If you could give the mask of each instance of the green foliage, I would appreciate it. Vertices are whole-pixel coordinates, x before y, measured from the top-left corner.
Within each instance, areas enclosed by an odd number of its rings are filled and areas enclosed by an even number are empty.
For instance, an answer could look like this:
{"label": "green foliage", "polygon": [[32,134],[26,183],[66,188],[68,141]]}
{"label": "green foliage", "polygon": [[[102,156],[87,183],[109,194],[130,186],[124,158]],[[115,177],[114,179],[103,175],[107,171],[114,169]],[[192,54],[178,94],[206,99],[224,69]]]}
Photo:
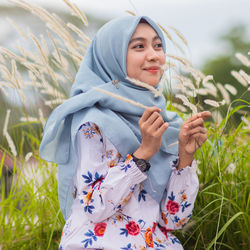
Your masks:
{"label": "green foliage", "polygon": [[184,228],[185,234],[179,233],[180,237],[184,243],[184,248],[189,249],[248,249],[249,245],[250,224],[249,205],[250,200],[249,193],[249,173],[250,144],[249,137],[249,130],[242,129],[242,123],[234,130],[231,129],[229,133],[223,133],[224,129],[231,115],[236,111],[238,107],[236,107],[230,112],[228,117],[225,117],[219,126],[215,127],[211,124],[207,124],[209,133],[207,141],[196,154],[196,158],[199,163],[200,175],[199,173],[200,189],[195,205],[194,214],[190,223],[191,227],[187,225],[187,229]]}
{"label": "green foliage", "polygon": [[[48,33],[53,50],[48,52],[45,44],[32,34],[29,35],[37,49],[34,53],[23,49],[23,54],[15,54],[1,47],[0,68],[4,74],[2,83],[4,87],[16,89],[20,93],[33,88],[33,94],[39,93],[38,105],[34,108],[34,112],[23,107],[11,108],[11,115],[8,130],[16,148],[17,156],[13,157],[14,163],[10,189],[6,190],[8,180],[3,174],[6,157],[5,153],[0,161],[0,249],[58,249],[62,230],[65,222],[60,211],[57,195],[56,165],[45,162],[37,155],[42,135],[42,127],[49,112],[57,105],[67,99],[68,95],[67,89],[73,81],[75,74],[90,40],[82,31],[73,26],[68,25],[56,15],[52,15],[40,8],[19,1],[19,5],[25,9],[31,10],[47,24],[50,29]],[[193,215],[190,222],[181,230],[176,233],[186,249],[248,249],[249,243],[250,227],[249,208],[250,204],[249,191],[249,138],[249,120],[243,123],[239,117],[235,126],[231,126],[234,114],[240,114],[249,112],[249,105],[246,98],[236,99],[223,108],[221,102],[223,95],[217,96],[209,91],[209,84],[216,86],[215,82],[209,82],[212,78],[207,78],[200,72],[192,68],[188,61],[175,57],[169,57],[181,61],[192,78],[180,75],[177,71],[175,65],[169,64],[174,72],[169,79],[178,79],[183,85],[183,94],[190,99],[186,101],[182,96],[183,105],[176,101],[172,93],[172,85],[168,85],[167,109],[178,112],[185,120],[185,115],[190,115],[190,110],[201,110],[211,108],[203,104],[203,98],[216,99],[219,105],[212,108],[211,112],[224,110],[222,120],[216,124],[215,117],[205,124],[208,130],[208,140],[195,155],[198,162],[200,187]],[[230,74],[231,70],[239,70],[237,62],[231,67],[232,54],[211,62],[205,66],[205,73],[214,75],[213,80],[224,82],[225,76]],[[239,30],[225,35],[224,39],[229,40],[234,48],[233,55],[237,50],[245,55],[250,45],[240,38],[243,31]],[[6,134],[1,137],[0,149],[9,153],[11,142],[7,140]],[[2,122],[9,106],[5,99],[0,96],[1,117]],[[30,80],[22,86],[22,78],[19,70],[26,72]],[[79,12],[71,6],[80,21],[85,16]],[[32,152],[32,158],[26,159],[28,152]],[[203,90],[202,97],[197,90]],[[20,116],[26,119],[20,123]],[[233,83],[229,78],[226,83]],[[237,81],[237,90],[240,85]],[[224,77],[222,79],[217,73]],[[208,95],[203,93],[208,91]]]}
{"label": "green foliage", "polygon": [[0,207],[1,211],[0,216],[0,246],[4,249],[57,249],[60,239],[62,228],[64,224],[64,220],[61,213],[57,197],[57,184],[56,175],[57,167],[51,164],[45,163],[41,160],[36,162],[37,166],[32,168],[23,162],[21,170],[15,163],[14,168],[11,190],[6,198],[4,194],[5,180],[1,175],[1,198]]}

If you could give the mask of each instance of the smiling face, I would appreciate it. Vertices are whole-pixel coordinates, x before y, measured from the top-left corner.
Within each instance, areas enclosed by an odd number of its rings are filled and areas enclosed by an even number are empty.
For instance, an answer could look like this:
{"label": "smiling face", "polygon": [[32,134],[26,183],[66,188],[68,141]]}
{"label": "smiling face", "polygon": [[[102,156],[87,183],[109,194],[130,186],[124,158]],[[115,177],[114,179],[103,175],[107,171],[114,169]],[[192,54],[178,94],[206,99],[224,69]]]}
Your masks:
{"label": "smiling face", "polygon": [[162,43],[160,38],[155,31],[149,24],[145,23],[139,23],[133,35],[130,40],[127,51],[127,61],[126,59],[127,75],[130,77],[149,84],[155,87],[159,82],[163,73],[161,67],[165,62],[165,55],[162,47]]}

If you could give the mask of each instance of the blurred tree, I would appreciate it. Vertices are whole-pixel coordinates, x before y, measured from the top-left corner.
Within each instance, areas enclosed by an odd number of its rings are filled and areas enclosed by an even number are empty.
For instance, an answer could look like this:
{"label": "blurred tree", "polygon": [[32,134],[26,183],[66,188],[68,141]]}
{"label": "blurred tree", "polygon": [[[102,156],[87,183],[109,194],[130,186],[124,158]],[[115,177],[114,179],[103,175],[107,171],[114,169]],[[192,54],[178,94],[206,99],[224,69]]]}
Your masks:
{"label": "blurred tree", "polygon": [[[248,90],[247,92],[248,87],[244,86],[240,83],[232,76],[231,71],[239,71],[240,69],[244,70],[249,75],[249,67],[244,66],[235,56],[236,53],[240,53],[247,57],[250,50],[250,44],[249,40],[247,27],[242,25],[232,27],[229,31],[222,35],[218,38],[219,42],[224,42],[228,49],[226,51],[214,58],[209,59],[203,64],[202,71],[207,75],[213,75],[215,83],[221,82],[223,85],[228,84],[234,86],[237,91],[236,95],[230,94],[231,101],[239,98],[245,100],[250,101],[250,94]],[[235,114],[232,118],[231,124],[237,125],[241,121],[240,114]],[[225,116],[228,106],[224,106],[222,110],[222,116]]]}

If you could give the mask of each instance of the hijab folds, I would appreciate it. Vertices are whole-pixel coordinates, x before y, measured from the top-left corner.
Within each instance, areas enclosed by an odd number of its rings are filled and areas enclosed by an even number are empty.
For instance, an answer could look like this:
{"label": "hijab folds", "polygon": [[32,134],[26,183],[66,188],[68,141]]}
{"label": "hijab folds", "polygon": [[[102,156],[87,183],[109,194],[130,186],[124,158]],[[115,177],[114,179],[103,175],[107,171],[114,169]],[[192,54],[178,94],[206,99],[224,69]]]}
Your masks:
{"label": "hijab folds", "polygon": [[[91,87],[97,87],[121,96],[125,97],[149,107],[156,106],[162,109],[161,114],[165,122],[169,122],[169,126],[163,135],[161,149],[150,159],[151,167],[147,173],[148,177],[143,183],[143,187],[156,201],[160,202],[168,181],[171,170],[169,166],[169,161],[175,160],[178,153],[178,145],[173,145],[178,139],[179,128],[182,122],[181,118],[175,113],[166,111],[166,106],[165,99],[163,95],[157,97],[149,90],[143,87],[139,87],[127,80],[126,61],[127,50],[129,42],[140,20],[143,19],[154,29],[161,39],[164,52],[166,52],[166,47],[163,35],[159,27],[149,18],[145,16],[128,16],[117,18],[105,24],[98,32],[92,41],[87,51],[81,64],[72,87],[70,98],[54,110],[49,117],[45,126],[43,136],[39,151],[40,155],[44,160],[54,162],[58,164],[58,192],[61,209],[65,218],[67,218],[73,201],[72,192],[72,184],[77,166],[77,154],[76,135],[81,125],[87,122],[92,122],[96,124],[102,132],[114,145],[121,155],[125,158],[129,154],[135,152],[140,145],[142,139],[139,128],[138,122],[144,111],[144,109],[97,91]],[[113,82],[118,80],[117,85]]]}

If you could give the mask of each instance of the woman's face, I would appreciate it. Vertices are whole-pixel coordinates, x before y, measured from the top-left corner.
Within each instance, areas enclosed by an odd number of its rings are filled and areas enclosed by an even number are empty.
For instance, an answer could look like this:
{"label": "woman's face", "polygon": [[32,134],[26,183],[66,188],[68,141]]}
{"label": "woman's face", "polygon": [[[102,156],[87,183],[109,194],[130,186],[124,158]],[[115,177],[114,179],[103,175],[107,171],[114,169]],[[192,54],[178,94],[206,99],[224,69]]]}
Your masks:
{"label": "woman's face", "polygon": [[161,78],[163,71],[161,67],[165,62],[165,55],[162,47],[162,43],[160,38],[155,31],[151,26],[145,23],[139,23],[133,35],[130,40],[127,51],[127,61],[126,59],[127,75],[131,78],[133,78],[149,84],[153,86],[157,85]]}

